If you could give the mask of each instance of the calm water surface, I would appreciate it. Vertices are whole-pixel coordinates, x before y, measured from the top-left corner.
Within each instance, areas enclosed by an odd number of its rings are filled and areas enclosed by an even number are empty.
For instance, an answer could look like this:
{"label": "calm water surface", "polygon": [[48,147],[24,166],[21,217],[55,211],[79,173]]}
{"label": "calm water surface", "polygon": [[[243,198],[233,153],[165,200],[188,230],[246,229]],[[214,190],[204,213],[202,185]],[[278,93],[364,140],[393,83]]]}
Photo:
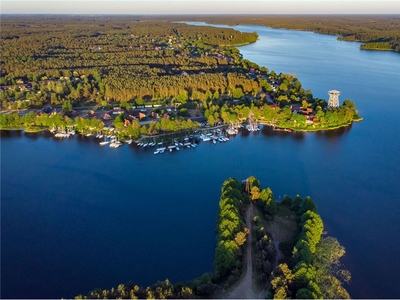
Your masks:
{"label": "calm water surface", "polygon": [[400,55],[395,53],[360,51],[357,43],[337,42],[335,37],[304,32],[272,29],[255,26],[235,26],[240,31],[257,31],[260,37],[256,43],[239,48],[244,57],[278,73],[296,73],[305,89],[311,89],[316,97],[327,98],[327,91],[333,89],[341,90],[340,100],[350,99],[355,102],[364,121],[336,131],[313,133],[279,133],[265,128],[259,134],[241,134],[222,144],[202,143],[199,148],[155,156],[152,151],[126,145],[118,149],[98,146],[94,138],[78,137],[67,140],[56,140],[46,133],[28,134],[17,132],[1,132],[1,286],[3,298],[52,298],[71,297],[98,287],[107,288],[131,281],[144,286],[169,278],[173,283],[190,279],[213,270],[215,235],[215,221],[222,182],[229,177],[244,179],[251,175],[257,176],[265,186],[271,187],[277,199],[285,194],[311,196],[317,205],[329,234],[336,237],[346,248],[345,264],[353,274],[352,284],[347,287],[353,298],[399,298],[400,288],[395,271],[400,269],[398,250],[400,246],[400,191],[399,182],[400,166],[399,150],[400,72]]}

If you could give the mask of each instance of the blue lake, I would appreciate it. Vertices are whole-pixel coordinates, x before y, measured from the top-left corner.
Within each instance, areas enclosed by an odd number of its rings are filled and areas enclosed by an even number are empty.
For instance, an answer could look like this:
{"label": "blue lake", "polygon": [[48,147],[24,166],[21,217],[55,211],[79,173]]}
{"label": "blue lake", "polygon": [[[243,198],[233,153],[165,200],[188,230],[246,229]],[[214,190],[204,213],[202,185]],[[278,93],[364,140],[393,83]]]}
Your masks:
{"label": "blue lake", "polygon": [[400,259],[397,252],[400,247],[400,155],[399,113],[400,109],[400,55],[396,53],[360,51],[357,43],[340,42],[333,36],[252,26],[234,26],[240,31],[258,31],[258,42],[239,48],[244,57],[278,73],[295,73],[305,89],[312,89],[314,96],[327,99],[327,90],[341,90],[340,100],[349,99],[355,102],[363,121],[344,129],[329,132],[307,133],[290,133],[274,132],[265,127],[259,134],[240,134],[224,144],[203,143],[196,149],[188,149],[156,156],[151,150],[125,145],[117,150],[99,146],[95,138],[77,137],[66,140],[55,140],[49,133],[29,134],[18,132],[1,132],[1,297],[6,298],[67,298],[97,288],[107,288],[131,281],[144,286],[169,278],[174,283],[196,277],[213,270],[216,216],[221,186],[229,176],[241,180],[251,175],[258,177],[265,187],[271,187],[277,199],[285,194],[311,196],[317,205],[329,235],[336,237],[346,248],[345,264],[352,273],[352,283],[347,288],[353,298],[397,298],[400,294],[397,276],[394,271],[400,269]]}

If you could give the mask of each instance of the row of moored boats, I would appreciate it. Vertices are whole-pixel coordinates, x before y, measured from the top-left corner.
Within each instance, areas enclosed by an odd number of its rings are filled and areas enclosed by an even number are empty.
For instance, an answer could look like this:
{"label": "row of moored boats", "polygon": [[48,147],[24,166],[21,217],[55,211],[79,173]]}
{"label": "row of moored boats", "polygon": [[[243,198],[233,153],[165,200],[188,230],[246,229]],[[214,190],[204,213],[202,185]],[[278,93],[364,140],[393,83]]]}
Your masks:
{"label": "row of moored boats", "polygon": [[216,141],[223,142],[229,141],[229,138],[221,134],[217,135],[211,134],[213,133],[209,133],[207,134],[202,134],[200,135],[200,139],[204,142],[210,141],[215,144],[218,142]]}

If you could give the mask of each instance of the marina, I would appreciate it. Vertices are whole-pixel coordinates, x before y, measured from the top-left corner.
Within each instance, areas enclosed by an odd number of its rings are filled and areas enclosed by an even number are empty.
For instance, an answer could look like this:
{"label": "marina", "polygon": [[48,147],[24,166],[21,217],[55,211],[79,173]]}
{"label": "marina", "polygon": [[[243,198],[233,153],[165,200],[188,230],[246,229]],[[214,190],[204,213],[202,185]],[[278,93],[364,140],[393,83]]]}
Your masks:
{"label": "marina", "polygon": [[[98,142],[99,146],[109,145],[109,147],[115,149],[120,147],[125,144],[130,145],[134,145],[139,148],[146,149],[151,149],[158,146],[153,152],[155,155],[167,152],[175,152],[185,148],[189,149],[198,147],[202,142],[206,143],[209,142],[213,144],[222,143],[229,141],[231,137],[236,135],[242,130],[250,132],[256,132],[261,130],[259,124],[243,125],[225,125],[221,126],[201,128],[189,133],[183,134],[179,132],[148,137],[143,137],[134,142],[132,138],[125,140],[121,140],[114,127],[106,127],[101,131],[97,132],[95,135],[91,132],[87,133],[80,133],[85,138],[94,139],[92,138],[103,140]],[[71,129],[66,130],[53,128],[50,131],[55,137],[61,139],[70,137],[76,134],[76,131]]]}

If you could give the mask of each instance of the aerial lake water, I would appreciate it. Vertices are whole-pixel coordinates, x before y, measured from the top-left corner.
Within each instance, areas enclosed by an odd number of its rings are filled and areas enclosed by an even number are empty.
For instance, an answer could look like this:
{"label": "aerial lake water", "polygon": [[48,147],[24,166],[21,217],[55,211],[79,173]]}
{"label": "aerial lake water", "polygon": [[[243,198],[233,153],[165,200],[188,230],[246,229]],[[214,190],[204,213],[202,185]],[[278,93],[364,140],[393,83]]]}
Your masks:
{"label": "aerial lake water", "polygon": [[311,196],[318,207],[328,234],[337,238],[346,249],[344,263],[352,274],[352,283],[346,287],[353,298],[399,298],[400,292],[396,271],[400,269],[400,186],[399,182],[400,168],[400,54],[391,52],[360,51],[358,43],[337,41],[334,36],[253,26],[234,26],[239,31],[256,31],[259,35],[258,42],[240,48],[243,57],[278,73],[295,73],[305,89],[311,89],[316,97],[328,99],[327,90],[341,90],[340,101],[349,99],[355,102],[363,121],[335,131],[308,133],[293,133],[275,132],[266,127],[259,133],[242,133],[223,144],[201,143],[198,148],[156,155],[150,150],[126,145],[117,149],[99,146],[97,139],[79,136],[64,140],[57,140],[48,133],[1,132],[1,293],[2,298],[69,298],[96,288],[108,289],[130,281],[145,286],[167,278],[173,283],[191,279],[213,270],[216,216],[222,182],[229,177],[244,179],[251,175],[257,176],[265,187],[271,187],[276,199],[289,195]]}

